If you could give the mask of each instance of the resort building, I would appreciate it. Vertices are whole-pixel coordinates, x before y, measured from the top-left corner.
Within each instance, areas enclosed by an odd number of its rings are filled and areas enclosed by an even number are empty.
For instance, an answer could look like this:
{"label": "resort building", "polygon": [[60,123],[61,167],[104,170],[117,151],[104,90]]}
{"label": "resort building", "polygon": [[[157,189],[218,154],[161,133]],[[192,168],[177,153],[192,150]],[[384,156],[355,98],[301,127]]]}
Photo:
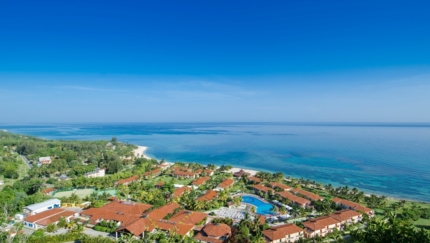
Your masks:
{"label": "resort building", "polygon": [[210,201],[217,197],[218,195],[218,193],[216,191],[212,190],[207,190],[205,194],[197,198],[196,201],[201,201],[205,202],[206,201]]}
{"label": "resort building", "polygon": [[202,185],[207,181],[211,179],[210,177],[202,177],[198,178],[192,182],[192,184],[194,187],[198,187]]}
{"label": "resort building", "polygon": [[50,199],[48,200],[43,202],[30,205],[27,206],[23,208],[24,213],[32,215],[38,214],[52,209],[59,208],[61,207],[61,200],[57,199]]}
{"label": "resort building", "polygon": [[122,179],[116,182],[115,185],[128,185],[133,182],[136,181],[140,180],[138,179],[140,178],[136,175],[125,179]]}
{"label": "resort building", "polygon": [[153,205],[132,202],[126,201],[121,201],[115,200],[108,204],[107,204],[100,208],[92,208],[82,211],[81,215],[86,219],[90,219],[90,224],[94,225],[103,220],[110,221],[114,221],[118,222],[118,225],[125,225],[136,220],[142,216],[144,212],[151,208]]}
{"label": "resort building", "polygon": [[234,184],[234,180],[230,178],[225,178],[227,179],[223,179],[225,180],[219,184],[215,189],[216,190],[222,190],[226,189],[230,187]]}
{"label": "resort building", "polygon": [[276,182],[270,182],[269,185],[274,189],[278,188],[279,189],[283,190],[284,191],[289,191],[293,188],[289,186],[282,183]]}
{"label": "resort building", "polygon": [[222,243],[226,242],[231,235],[231,229],[228,225],[221,223],[217,224],[208,224],[204,226],[200,232],[196,234],[194,238],[200,241],[200,242],[209,243]]}
{"label": "resort building", "polygon": [[233,173],[233,176],[236,177],[241,178],[243,176],[248,176],[251,174],[247,172],[245,172],[242,168],[240,171]]}
{"label": "resort building", "polygon": [[172,198],[175,198],[183,195],[186,191],[190,191],[192,190],[191,188],[187,186],[182,186],[184,187],[176,188],[172,194]]}
{"label": "resort building", "polygon": [[308,200],[297,196],[289,192],[285,191],[283,192],[276,192],[284,199],[286,199],[290,201],[300,207],[305,208],[309,206],[310,206],[311,202]]}
{"label": "resort building", "polygon": [[149,218],[156,220],[160,220],[164,218],[170,214],[172,216],[175,211],[175,210],[180,208],[180,206],[178,203],[174,202],[172,202],[154,210],[153,210],[143,216]]}
{"label": "resort building", "polygon": [[328,216],[323,216],[325,217],[321,217],[309,220],[310,221],[302,222],[305,227],[305,235],[307,238],[311,238],[317,236],[317,235],[323,237],[332,232],[336,229],[340,230],[341,224],[340,222],[333,218]]}
{"label": "resort building", "polygon": [[249,182],[252,183],[260,183],[261,182],[260,178],[252,176],[249,176],[247,177]]}
{"label": "resort building", "polygon": [[200,224],[204,224],[208,216],[206,213],[199,212],[186,210],[181,210],[170,218],[169,221],[172,222],[186,224],[190,224],[195,225]]}
{"label": "resort building", "polygon": [[40,192],[45,195],[52,196],[53,192],[54,194],[55,188],[48,188],[44,189]]}
{"label": "resort building", "polygon": [[333,198],[332,201],[336,203],[338,206],[342,206],[343,208],[350,209],[360,212],[365,213],[371,217],[375,216],[374,215],[374,211],[373,210],[362,205],[351,201],[339,198]]}
{"label": "resort building", "polygon": [[320,201],[324,199],[320,196],[316,194],[309,192],[305,190],[299,189],[293,189],[290,191],[294,193],[310,200],[315,201]]}
{"label": "resort building", "polygon": [[196,173],[201,174],[209,176],[212,176],[214,173],[214,171],[207,169],[202,170],[204,169],[199,169],[194,172]]}
{"label": "resort building", "polygon": [[47,156],[48,157],[39,157],[38,162],[39,160],[39,164],[43,165],[47,165],[51,164],[52,160],[51,162],[51,157]]}
{"label": "resort building", "polygon": [[330,215],[329,216],[335,219],[341,223],[341,225],[347,225],[359,222],[362,220],[362,214],[356,211],[348,209],[343,209],[345,210],[338,211]]}
{"label": "resort building", "polygon": [[177,234],[183,236],[190,235],[195,225],[189,224],[184,224],[171,222],[164,220],[154,220],[150,218],[139,218],[128,224],[121,226],[116,232],[123,233],[128,233],[132,234],[136,238],[143,238],[145,233],[146,232],[151,233],[155,233],[158,231],[162,231],[166,233],[172,233]]}
{"label": "resort building", "polygon": [[193,178],[193,179],[197,177],[197,174],[193,172],[183,171],[174,171],[172,174],[173,177],[178,178],[183,178],[183,179],[185,178],[190,179],[188,178]]}
{"label": "resort building", "polygon": [[68,220],[76,213],[74,212],[59,208],[54,209],[42,212],[38,214],[30,216],[24,219],[24,226],[29,228],[36,229],[44,228],[48,225],[54,223],[52,224],[56,224],[63,216],[66,220]]}
{"label": "resort building", "polygon": [[103,168],[96,168],[94,171],[90,172],[84,174],[85,177],[89,178],[104,177],[105,175],[105,169]]}
{"label": "resort building", "polygon": [[158,169],[155,169],[151,171],[145,172],[143,175],[144,179],[150,179],[160,175],[162,171],[160,168],[156,168]]}
{"label": "resort building", "polygon": [[165,163],[161,163],[163,164],[159,164],[156,166],[162,170],[165,170],[169,168],[171,165],[172,164]]}
{"label": "resort building", "polygon": [[286,225],[281,225],[273,227],[267,230],[261,231],[264,236],[266,240],[266,242],[272,243],[289,242],[295,242],[301,238],[304,238],[304,230],[296,225],[294,224],[284,224]]}
{"label": "resort building", "polygon": [[255,193],[257,193],[262,192],[260,193],[268,194],[270,192],[274,193],[275,191],[272,189],[264,186],[260,184],[256,184],[258,185],[253,185],[252,187]]}

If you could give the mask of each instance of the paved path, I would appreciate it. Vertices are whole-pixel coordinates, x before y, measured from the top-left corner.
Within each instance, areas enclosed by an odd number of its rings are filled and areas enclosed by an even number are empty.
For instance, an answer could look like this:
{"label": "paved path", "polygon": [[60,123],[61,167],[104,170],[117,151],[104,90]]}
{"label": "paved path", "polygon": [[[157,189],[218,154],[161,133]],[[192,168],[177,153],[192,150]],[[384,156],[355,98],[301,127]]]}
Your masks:
{"label": "paved path", "polygon": [[27,166],[28,166],[31,170],[32,166],[29,161],[25,156],[21,155],[20,156]]}

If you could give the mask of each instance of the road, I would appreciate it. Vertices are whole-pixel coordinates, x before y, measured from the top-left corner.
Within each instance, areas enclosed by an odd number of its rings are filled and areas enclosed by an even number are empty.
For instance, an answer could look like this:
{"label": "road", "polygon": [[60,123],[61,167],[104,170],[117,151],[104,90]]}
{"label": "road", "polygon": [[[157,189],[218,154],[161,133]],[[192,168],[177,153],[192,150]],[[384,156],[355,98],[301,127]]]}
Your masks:
{"label": "road", "polygon": [[20,156],[22,159],[31,170],[32,166],[29,161],[25,156],[21,155]]}

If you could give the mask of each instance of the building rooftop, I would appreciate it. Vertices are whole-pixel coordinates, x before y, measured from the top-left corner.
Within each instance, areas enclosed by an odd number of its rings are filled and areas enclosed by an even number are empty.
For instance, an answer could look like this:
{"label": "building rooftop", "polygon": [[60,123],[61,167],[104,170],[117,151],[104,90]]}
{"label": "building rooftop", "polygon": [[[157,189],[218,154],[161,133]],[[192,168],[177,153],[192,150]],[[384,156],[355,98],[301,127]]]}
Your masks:
{"label": "building rooftop", "polygon": [[285,191],[281,192],[277,192],[280,196],[289,200],[295,203],[302,205],[310,204],[310,201],[306,199],[299,197],[289,192]]}
{"label": "building rooftop", "polygon": [[183,187],[175,189],[172,195],[173,198],[174,196],[174,198],[182,195],[182,193],[183,195],[185,191],[190,191],[191,189],[190,187],[184,186]]}
{"label": "building rooftop", "polygon": [[318,201],[323,199],[322,197],[314,193],[301,189],[292,189],[291,191],[293,192],[301,195],[315,201]]}
{"label": "building rooftop", "polygon": [[289,235],[302,232],[304,231],[303,229],[294,224],[290,223],[290,224],[281,225],[273,227],[270,228],[270,229],[262,231],[262,232],[270,241],[274,241],[282,239]]}
{"label": "building rooftop", "polygon": [[262,192],[268,193],[270,191],[274,192],[274,190],[270,188],[264,186],[260,184],[256,184],[258,185],[253,185],[252,187],[257,190],[260,191],[264,191]]}
{"label": "building rooftop", "polygon": [[207,181],[211,179],[210,177],[201,177],[199,178],[198,178],[192,182],[192,185],[199,186],[203,184]]}
{"label": "building rooftop", "polygon": [[219,188],[226,188],[234,184],[234,180],[230,178],[226,178],[223,182],[218,185]]}
{"label": "building rooftop", "polygon": [[59,208],[55,208],[55,209],[50,210],[25,218],[24,221],[32,223],[35,223],[44,226],[46,226],[52,223],[56,222],[62,217],[68,217],[73,216],[75,212]]}
{"label": "building rooftop", "polygon": [[216,191],[212,190],[208,190],[205,194],[201,196],[196,199],[198,201],[209,201],[213,200],[216,196],[217,198],[218,193]]}
{"label": "building rooftop", "polygon": [[335,219],[340,222],[348,220],[354,217],[360,216],[362,214],[358,212],[353,210],[348,209],[344,209],[336,212],[330,215],[329,216]]}
{"label": "building rooftop", "polygon": [[172,214],[173,213],[175,209],[180,208],[180,206],[178,203],[174,202],[167,204],[159,208],[155,209],[147,214],[147,217],[152,219],[159,220],[165,218],[168,214]]}
{"label": "building rooftop", "polygon": [[41,208],[46,208],[55,204],[61,205],[61,200],[57,199],[50,199],[43,202],[29,205],[24,208],[27,209],[31,211],[37,210]]}
{"label": "building rooftop", "polygon": [[169,221],[178,223],[191,224],[195,225],[207,218],[209,216],[205,213],[200,212],[185,210],[181,210],[183,211],[180,211],[176,214],[172,216],[169,220]]}
{"label": "building rooftop", "polygon": [[307,228],[312,230],[313,231],[320,230],[325,228],[330,225],[339,224],[339,221],[336,220],[331,217],[327,216],[323,216],[325,217],[321,217],[309,220],[310,221],[303,222],[303,225]]}

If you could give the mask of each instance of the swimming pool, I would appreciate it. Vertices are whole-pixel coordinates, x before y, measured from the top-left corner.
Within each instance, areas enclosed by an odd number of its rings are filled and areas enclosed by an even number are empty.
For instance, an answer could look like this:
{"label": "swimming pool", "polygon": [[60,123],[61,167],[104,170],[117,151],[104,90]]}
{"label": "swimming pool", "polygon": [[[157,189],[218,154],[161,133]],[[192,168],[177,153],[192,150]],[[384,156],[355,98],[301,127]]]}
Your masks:
{"label": "swimming pool", "polygon": [[257,207],[257,214],[275,214],[275,213],[271,211],[271,210],[273,206],[272,204],[268,203],[262,201],[256,197],[250,196],[244,196],[246,195],[242,196],[243,202],[249,204],[253,205]]}

